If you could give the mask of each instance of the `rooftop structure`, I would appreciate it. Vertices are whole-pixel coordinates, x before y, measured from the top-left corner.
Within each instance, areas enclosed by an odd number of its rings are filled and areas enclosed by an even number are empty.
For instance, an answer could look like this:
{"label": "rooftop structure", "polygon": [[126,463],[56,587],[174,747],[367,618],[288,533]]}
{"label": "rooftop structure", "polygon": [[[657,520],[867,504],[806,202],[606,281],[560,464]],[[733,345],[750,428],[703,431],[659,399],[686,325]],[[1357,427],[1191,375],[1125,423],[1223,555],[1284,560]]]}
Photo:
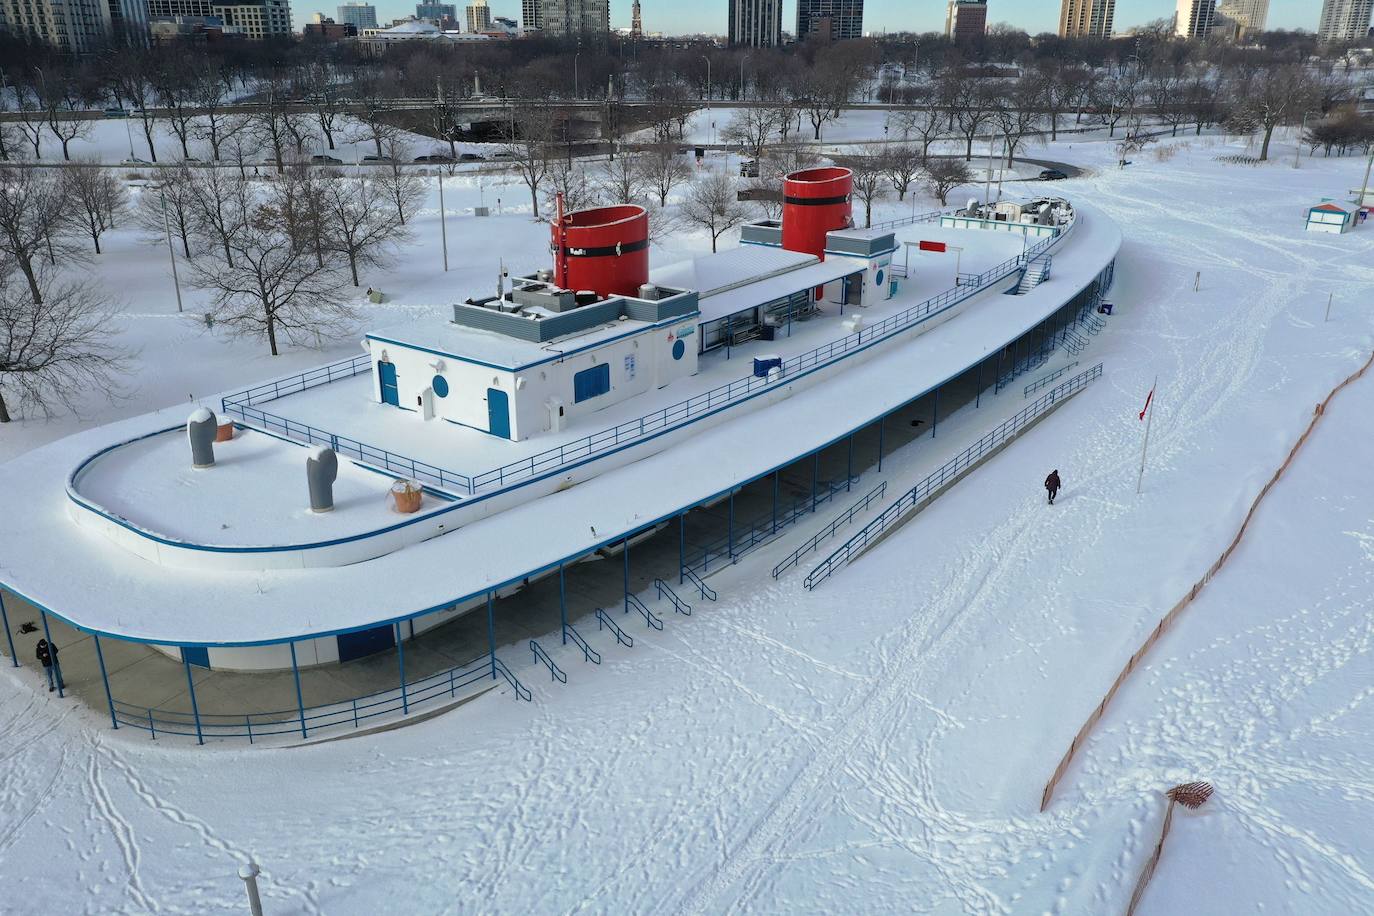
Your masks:
{"label": "rooftop structure", "polygon": [[373,4],[360,2],[348,2],[337,7],[337,23],[353,25],[360,32],[366,29],[378,29],[378,24],[376,8]]}

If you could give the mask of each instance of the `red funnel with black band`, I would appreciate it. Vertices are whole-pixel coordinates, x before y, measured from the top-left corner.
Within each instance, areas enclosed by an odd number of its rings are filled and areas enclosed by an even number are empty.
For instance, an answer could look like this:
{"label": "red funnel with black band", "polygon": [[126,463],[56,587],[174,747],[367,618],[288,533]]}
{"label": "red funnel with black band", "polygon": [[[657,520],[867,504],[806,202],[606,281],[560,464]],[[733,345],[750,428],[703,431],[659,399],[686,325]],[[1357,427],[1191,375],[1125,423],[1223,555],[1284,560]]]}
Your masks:
{"label": "red funnel with black band", "polygon": [[556,281],[559,286],[575,291],[592,290],[602,297],[616,295],[638,296],[640,287],[649,281],[648,219],[646,209],[633,205],[619,205],[577,211],[564,215],[555,229]]}
{"label": "red funnel with black band", "polygon": [[782,245],[784,249],[817,255],[823,258],[827,232],[851,227],[852,171],[841,167],[823,167],[795,172],[784,178],[784,195]]}

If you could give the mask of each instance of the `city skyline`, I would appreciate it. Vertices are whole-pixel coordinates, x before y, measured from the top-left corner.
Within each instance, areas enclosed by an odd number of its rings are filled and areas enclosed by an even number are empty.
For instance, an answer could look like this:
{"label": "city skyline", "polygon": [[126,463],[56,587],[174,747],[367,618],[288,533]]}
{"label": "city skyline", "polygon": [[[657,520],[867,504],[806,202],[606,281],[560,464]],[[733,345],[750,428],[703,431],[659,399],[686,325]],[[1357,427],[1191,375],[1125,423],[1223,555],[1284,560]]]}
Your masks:
{"label": "city skyline", "polygon": [[[641,0],[644,33],[726,35],[728,0],[707,0],[703,3],[684,4],[670,0]],[[869,33],[907,31],[944,32],[946,3],[935,0],[917,0],[918,10],[912,11],[912,0],[865,0],[864,27]],[[989,0],[989,24],[1007,23],[1033,34],[1057,32],[1062,0]],[[1303,29],[1316,32],[1320,7],[1320,0],[1271,0],[1267,26],[1271,29]],[[1172,18],[1178,0],[1117,0],[1114,26],[1118,33],[1157,19]],[[378,19],[384,23],[414,15],[414,0],[380,0],[376,3]],[[630,28],[632,0],[610,0],[611,27]],[[521,21],[522,0],[488,0],[493,17],[502,16]],[[293,12],[298,30],[318,8],[300,0],[293,0]],[[797,0],[783,0],[783,28],[790,33],[795,29]]]}

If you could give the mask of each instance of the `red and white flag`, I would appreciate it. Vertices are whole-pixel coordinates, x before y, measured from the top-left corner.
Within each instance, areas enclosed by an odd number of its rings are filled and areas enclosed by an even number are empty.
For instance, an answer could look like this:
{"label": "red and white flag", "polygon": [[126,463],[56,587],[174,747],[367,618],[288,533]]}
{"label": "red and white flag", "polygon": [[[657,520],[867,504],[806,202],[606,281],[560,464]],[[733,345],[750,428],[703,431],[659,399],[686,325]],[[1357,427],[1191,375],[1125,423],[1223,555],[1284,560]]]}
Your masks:
{"label": "red and white flag", "polygon": [[1153,386],[1149,392],[1144,406],[1139,413],[1139,419],[1143,421],[1150,408],[1155,390]]}

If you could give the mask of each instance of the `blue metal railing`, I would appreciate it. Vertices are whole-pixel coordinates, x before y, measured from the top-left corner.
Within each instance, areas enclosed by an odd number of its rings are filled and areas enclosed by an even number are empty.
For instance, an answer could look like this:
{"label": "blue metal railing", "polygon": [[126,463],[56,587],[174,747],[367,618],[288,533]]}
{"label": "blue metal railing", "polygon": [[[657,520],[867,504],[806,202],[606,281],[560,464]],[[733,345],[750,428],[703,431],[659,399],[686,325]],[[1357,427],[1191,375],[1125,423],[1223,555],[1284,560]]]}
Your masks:
{"label": "blue metal railing", "polygon": [[900,227],[925,222],[934,222],[944,215],[942,211],[930,211],[908,217],[885,221],[873,224],[869,228],[877,230]]}
{"label": "blue metal railing", "polygon": [[602,608],[597,608],[595,612],[599,631],[603,626],[612,630],[618,642],[628,647],[633,647],[633,638],[621,628],[615,622]]}
{"label": "blue metal railing", "polygon": [[885,495],[888,482],[884,481],[867,494],[864,498],[843,513],[802,544],[772,570],[772,577],[776,579],[788,569],[798,564],[802,556],[818,548],[819,544],[835,534],[838,529],[850,523],[855,516],[867,510],[874,501],[879,500]]}
{"label": "blue metal railing", "polygon": [[1024,397],[1028,397],[1036,391],[1040,390],[1056,381],[1071,370],[1075,368],[1079,365],[1079,361],[1075,361],[1024,386]]}
{"label": "blue metal railing", "polygon": [[532,638],[529,642],[529,646],[533,653],[536,660],[544,663],[549,669],[551,673],[551,679],[567,684],[567,676],[542,647]]}
{"label": "blue metal railing", "polygon": [[599,652],[591,648],[585,639],[571,624],[564,624],[563,631],[566,637],[571,638],[576,645],[583,651],[584,657],[584,662],[589,661],[599,665],[602,663],[602,658]]}
{"label": "blue metal railing", "polygon": [[681,572],[685,580],[692,585],[697,588],[703,600],[717,601],[718,595],[698,574],[689,567],[683,567]]}
{"label": "blue metal railing", "polygon": [[689,562],[686,567],[703,576],[710,571],[712,562],[724,559],[729,563],[737,562],[740,557],[767,543],[802,517],[815,511],[822,505],[833,500],[838,494],[850,492],[853,486],[858,484],[860,477],[856,476],[848,481],[829,481],[819,484],[815,496],[803,496],[782,507],[776,515],[771,512],[758,516],[758,520],[744,525],[709,543],[700,550],[700,561]]}
{"label": "blue metal railing", "polygon": [[353,358],[259,385],[223,398],[221,403],[248,406],[294,394],[335,381],[358,375],[371,369],[371,358],[368,353]]}
{"label": "blue metal railing", "polygon": [[259,739],[277,736],[309,737],[322,732],[345,728],[357,729],[375,719],[448,696],[454,699],[458,690],[492,678],[494,672],[504,678],[514,691],[517,699],[531,700],[530,693],[498,658],[484,656],[472,662],[405,683],[404,696],[400,687],[329,704],[248,714],[191,713],[134,705],[115,699],[111,700],[118,724],[148,731],[154,739],[162,735],[197,737],[196,718],[204,738],[245,739],[252,743]]}
{"label": "blue metal railing", "polygon": [[659,601],[667,597],[676,612],[689,616],[693,613],[691,605],[682,600],[664,580],[655,578],[654,583]]}
{"label": "blue metal railing", "polygon": [[957,479],[986,455],[1002,445],[1057,404],[1077,393],[1102,375],[1102,364],[1100,363],[1053,389],[991,431],[915,485],[813,569],[804,580],[805,588],[812,590],[876,539],[906,513],[934,495],[944,485]]}
{"label": "blue metal railing", "polygon": [[1073,331],[1065,329],[1063,336],[1063,343],[1066,349],[1073,354],[1076,355],[1080,353],[1089,345],[1089,341],[1076,334]]}
{"label": "blue metal railing", "polygon": [[[784,361],[779,376],[760,378],[752,374],[640,417],[506,465],[475,475],[462,474],[253,408],[253,400],[268,400],[271,393],[292,382],[271,383],[221,399],[224,411],[246,423],[253,423],[314,444],[326,445],[357,460],[436,485],[472,495],[488,486],[504,487],[508,481],[534,476],[679,426],[691,418],[723,408],[771,386],[790,381],[790,377],[840,359],[904,331],[978,293],[984,287],[1001,280],[1063,239],[1072,225],[1008,260],[977,275],[960,274],[955,287],[858,331]],[[332,368],[341,369],[369,359],[365,355]],[[329,366],[313,372],[328,375]]]}
{"label": "blue metal railing", "polygon": [[652,611],[634,594],[627,593],[625,597],[626,613],[631,609],[638,611],[644,618],[648,626],[658,630],[664,630],[663,621]]}

